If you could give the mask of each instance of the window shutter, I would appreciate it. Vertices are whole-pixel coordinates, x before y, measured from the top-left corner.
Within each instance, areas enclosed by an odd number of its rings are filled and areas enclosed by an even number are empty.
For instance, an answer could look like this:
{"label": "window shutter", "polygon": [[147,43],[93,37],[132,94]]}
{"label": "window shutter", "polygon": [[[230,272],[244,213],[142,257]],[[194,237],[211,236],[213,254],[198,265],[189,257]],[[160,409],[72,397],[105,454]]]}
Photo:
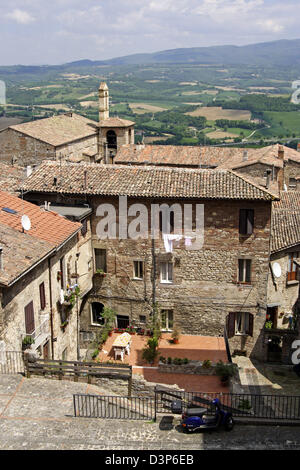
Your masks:
{"label": "window shutter", "polygon": [[40,297],[40,302],[41,310],[44,310],[46,306],[45,291],[45,287],[44,283],[45,282],[41,283],[39,287]]}
{"label": "window shutter", "polygon": [[233,338],[231,337],[235,336],[235,313],[232,312],[231,311],[227,317],[227,332],[228,338]]}
{"label": "window shutter", "polygon": [[248,210],[247,213],[247,234],[251,234],[253,233],[254,221],[254,210]]}
{"label": "window shutter", "polygon": [[34,332],[35,328],[34,317],[34,313],[33,302],[30,302],[25,308],[25,322],[26,334],[31,334]]}
{"label": "window shutter", "polygon": [[247,333],[249,336],[253,336],[253,330],[254,318],[253,314],[249,314],[251,313],[247,314],[249,315],[249,325]]}

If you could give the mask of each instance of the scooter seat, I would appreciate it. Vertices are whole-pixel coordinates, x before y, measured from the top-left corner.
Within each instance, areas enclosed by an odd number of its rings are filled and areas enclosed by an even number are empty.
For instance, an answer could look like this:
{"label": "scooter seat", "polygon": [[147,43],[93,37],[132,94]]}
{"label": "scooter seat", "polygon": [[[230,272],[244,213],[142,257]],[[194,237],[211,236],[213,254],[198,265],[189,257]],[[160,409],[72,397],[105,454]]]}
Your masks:
{"label": "scooter seat", "polygon": [[186,416],[201,416],[206,413],[207,413],[208,410],[205,408],[198,407],[196,408],[187,408],[186,412],[185,413]]}

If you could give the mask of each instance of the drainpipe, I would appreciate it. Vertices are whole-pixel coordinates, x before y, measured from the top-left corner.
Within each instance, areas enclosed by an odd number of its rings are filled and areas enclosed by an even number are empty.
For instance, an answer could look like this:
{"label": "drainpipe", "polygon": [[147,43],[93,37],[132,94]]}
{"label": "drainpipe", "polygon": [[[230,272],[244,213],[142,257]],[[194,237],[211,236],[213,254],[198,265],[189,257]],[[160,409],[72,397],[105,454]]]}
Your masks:
{"label": "drainpipe", "polygon": [[53,323],[53,307],[52,292],[52,288],[51,269],[51,258],[48,258],[48,263],[49,283],[49,291],[50,311],[50,319],[51,339],[51,358],[54,359],[54,342]]}

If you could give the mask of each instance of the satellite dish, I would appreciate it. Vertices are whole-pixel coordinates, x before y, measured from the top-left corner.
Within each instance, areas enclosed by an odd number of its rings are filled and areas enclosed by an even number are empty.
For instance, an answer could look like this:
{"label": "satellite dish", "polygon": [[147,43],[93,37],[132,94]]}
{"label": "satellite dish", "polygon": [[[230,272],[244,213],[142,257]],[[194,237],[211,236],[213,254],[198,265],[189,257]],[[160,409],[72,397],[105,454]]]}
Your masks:
{"label": "satellite dish", "polygon": [[281,267],[279,263],[275,262],[274,264],[273,262],[272,268],[273,272],[275,276],[275,277],[279,278],[281,276],[282,270],[281,272]]}
{"label": "satellite dish", "polygon": [[21,219],[22,226],[24,230],[29,231],[31,228],[31,222],[28,216],[27,215],[23,215]]}

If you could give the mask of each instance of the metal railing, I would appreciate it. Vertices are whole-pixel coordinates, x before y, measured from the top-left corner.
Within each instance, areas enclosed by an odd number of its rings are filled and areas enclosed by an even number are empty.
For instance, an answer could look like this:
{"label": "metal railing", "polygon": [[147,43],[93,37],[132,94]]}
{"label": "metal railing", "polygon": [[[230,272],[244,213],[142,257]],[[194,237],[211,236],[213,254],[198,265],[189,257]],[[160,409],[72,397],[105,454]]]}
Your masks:
{"label": "metal railing", "polygon": [[96,418],[115,419],[146,420],[150,420],[155,419],[155,399],[151,397],[106,396],[82,394],[73,394],[74,412],[74,416],[77,417]]}
{"label": "metal railing", "polygon": [[284,421],[291,422],[300,422],[300,396],[274,395],[247,394],[245,393],[240,394],[228,393],[213,393],[193,392],[177,391],[160,388],[155,388],[156,413],[172,413],[172,402],[176,400],[180,400],[183,412],[188,407],[204,407],[208,409],[208,414],[213,413],[215,409],[211,402],[215,398],[219,399],[224,410],[232,412],[234,417],[245,417],[280,422]]}
{"label": "metal railing", "polygon": [[0,374],[13,374],[24,373],[25,371],[23,359],[23,355],[22,351],[0,351]]}
{"label": "metal railing", "polygon": [[39,326],[31,333],[22,333],[22,340],[26,337],[31,337],[36,343],[39,337],[47,336],[50,332],[49,315],[47,314],[40,317],[44,317]]}

